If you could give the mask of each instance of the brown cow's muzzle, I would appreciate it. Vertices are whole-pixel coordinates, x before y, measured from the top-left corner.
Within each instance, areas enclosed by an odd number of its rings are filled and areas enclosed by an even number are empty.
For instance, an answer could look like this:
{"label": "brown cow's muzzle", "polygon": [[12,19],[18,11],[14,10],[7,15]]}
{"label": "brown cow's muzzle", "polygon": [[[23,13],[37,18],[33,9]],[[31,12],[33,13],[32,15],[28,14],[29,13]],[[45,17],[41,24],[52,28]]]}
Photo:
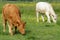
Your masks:
{"label": "brown cow's muzzle", "polygon": [[25,34],[25,30],[20,28],[18,28],[19,32],[23,35]]}
{"label": "brown cow's muzzle", "polygon": [[20,33],[23,35],[25,34],[25,30],[23,29],[19,31],[21,32]]}

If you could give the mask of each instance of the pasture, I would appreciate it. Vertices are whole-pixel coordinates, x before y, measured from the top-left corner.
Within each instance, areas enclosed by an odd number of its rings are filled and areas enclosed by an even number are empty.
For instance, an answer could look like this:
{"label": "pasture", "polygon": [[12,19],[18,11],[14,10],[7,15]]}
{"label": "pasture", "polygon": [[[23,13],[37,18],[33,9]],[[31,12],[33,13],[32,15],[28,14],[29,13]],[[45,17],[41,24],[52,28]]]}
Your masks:
{"label": "pasture", "polygon": [[[57,23],[56,24],[52,22],[51,24],[50,24],[46,22],[42,22],[41,18],[40,17],[39,15],[40,22],[38,24],[36,20],[35,5],[36,7],[35,2],[0,2],[0,40],[60,40],[60,3],[51,3],[57,15]],[[11,36],[10,37],[8,30],[8,26],[6,32],[4,34],[3,31],[2,18],[2,8],[4,4],[7,4],[5,3],[10,3],[14,4],[18,6],[21,12],[22,18],[22,20],[26,22],[25,31],[26,29],[26,35],[21,35],[17,30],[17,33],[15,35]],[[46,18],[45,19],[46,21]]]}

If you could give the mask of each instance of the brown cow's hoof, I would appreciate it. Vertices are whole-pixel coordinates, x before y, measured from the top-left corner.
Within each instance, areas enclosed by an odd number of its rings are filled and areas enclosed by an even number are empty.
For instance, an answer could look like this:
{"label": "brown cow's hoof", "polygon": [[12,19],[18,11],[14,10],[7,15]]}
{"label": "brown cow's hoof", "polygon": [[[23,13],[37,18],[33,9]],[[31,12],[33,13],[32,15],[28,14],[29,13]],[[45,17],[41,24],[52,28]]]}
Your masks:
{"label": "brown cow's hoof", "polygon": [[20,34],[25,35],[27,33],[22,33]]}
{"label": "brown cow's hoof", "polygon": [[12,36],[15,34],[11,33],[9,34]]}
{"label": "brown cow's hoof", "polygon": [[6,30],[3,30],[4,33]]}
{"label": "brown cow's hoof", "polygon": [[21,35],[25,35],[27,34],[23,34]]}

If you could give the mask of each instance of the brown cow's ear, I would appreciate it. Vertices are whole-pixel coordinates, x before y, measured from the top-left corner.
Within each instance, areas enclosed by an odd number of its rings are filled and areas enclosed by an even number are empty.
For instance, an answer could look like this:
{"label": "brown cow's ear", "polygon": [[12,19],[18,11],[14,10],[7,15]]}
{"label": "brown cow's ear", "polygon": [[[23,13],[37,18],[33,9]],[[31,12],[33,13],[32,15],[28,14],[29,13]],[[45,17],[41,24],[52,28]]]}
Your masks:
{"label": "brown cow's ear", "polygon": [[26,22],[23,23],[26,24]]}
{"label": "brown cow's ear", "polygon": [[23,22],[24,26],[26,23],[27,22]]}
{"label": "brown cow's ear", "polygon": [[26,24],[26,22],[22,21],[22,24]]}
{"label": "brown cow's ear", "polygon": [[26,22],[22,22],[23,26],[25,26]]}
{"label": "brown cow's ear", "polygon": [[20,25],[18,21],[17,24],[18,27]]}

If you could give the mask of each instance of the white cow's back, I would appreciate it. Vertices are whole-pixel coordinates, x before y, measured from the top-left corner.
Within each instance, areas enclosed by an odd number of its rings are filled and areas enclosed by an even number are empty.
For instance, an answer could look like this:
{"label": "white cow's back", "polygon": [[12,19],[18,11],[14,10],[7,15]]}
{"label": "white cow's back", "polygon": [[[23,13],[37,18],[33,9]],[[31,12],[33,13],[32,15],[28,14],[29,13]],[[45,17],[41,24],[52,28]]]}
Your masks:
{"label": "white cow's back", "polygon": [[51,6],[49,3],[45,2],[38,2],[36,5],[36,11],[38,11],[42,13],[46,13],[45,12],[50,10]]}

